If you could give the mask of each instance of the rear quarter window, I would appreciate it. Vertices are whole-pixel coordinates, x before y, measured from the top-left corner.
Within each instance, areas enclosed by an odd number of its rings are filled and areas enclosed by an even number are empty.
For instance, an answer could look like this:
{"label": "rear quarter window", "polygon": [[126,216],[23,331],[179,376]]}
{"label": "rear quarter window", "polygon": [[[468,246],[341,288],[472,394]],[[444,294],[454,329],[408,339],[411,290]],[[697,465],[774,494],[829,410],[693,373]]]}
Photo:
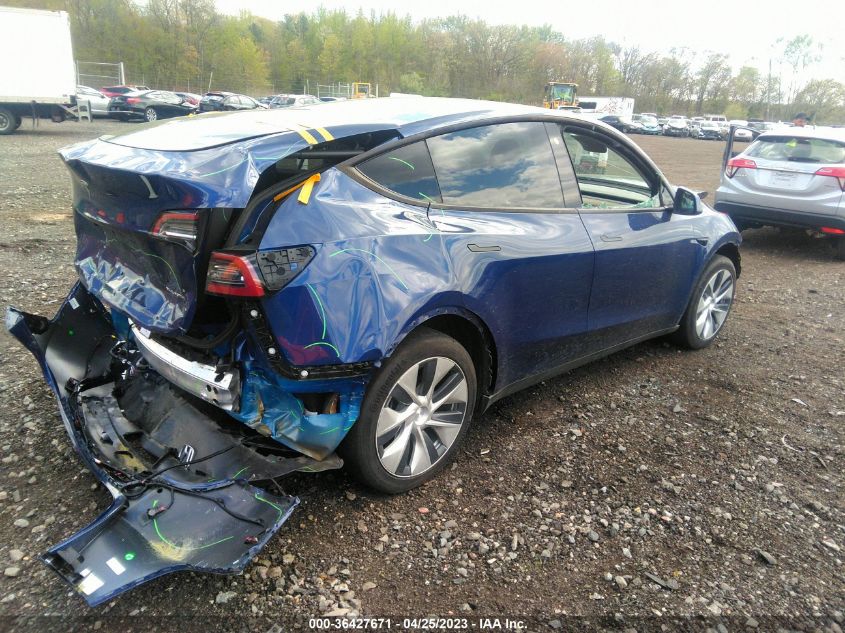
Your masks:
{"label": "rear quarter window", "polygon": [[441,202],[442,198],[428,149],[424,140],[395,149],[370,159],[357,166],[358,170],[370,179],[389,190],[406,197],[426,201]]}
{"label": "rear quarter window", "polygon": [[428,143],[444,203],[459,206],[487,208],[563,208],[563,195],[555,160],[544,124],[536,122],[514,122],[472,128],[429,138]]}

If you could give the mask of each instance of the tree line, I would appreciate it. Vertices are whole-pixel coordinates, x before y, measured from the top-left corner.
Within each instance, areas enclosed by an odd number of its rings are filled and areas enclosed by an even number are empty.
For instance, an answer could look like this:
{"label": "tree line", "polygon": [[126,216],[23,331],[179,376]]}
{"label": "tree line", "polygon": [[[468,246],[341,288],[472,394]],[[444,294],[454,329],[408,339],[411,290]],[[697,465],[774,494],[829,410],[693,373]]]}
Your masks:
{"label": "tree line", "polygon": [[579,94],[634,97],[638,111],[652,111],[664,114],[724,114],[730,118],[789,119],[798,109],[814,115],[817,122],[845,123],[845,77],[805,80],[823,52],[808,34],[773,42],[773,74],[747,65],[734,71],[725,53],[682,48],[660,53],[617,44],[600,36],[573,40],[548,25],[540,27],[495,25],[461,16],[416,21],[391,12],[381,15],[320,10],[313,14],[287,15],[278,22],[245,13],[235,17],[218,13],[213,0],[149,0],[143,5],[130,0],[4,0],[2,4],[69,11],[75,56],[83,61],[125,62],[128,82],[203,93],[209,88],[259,95],[316,90],[316,84],[361,81],[378,84],[381,95],[396,91],[436,96],[456,96],[539,104],[547,81],[571,81],[579,84]]}

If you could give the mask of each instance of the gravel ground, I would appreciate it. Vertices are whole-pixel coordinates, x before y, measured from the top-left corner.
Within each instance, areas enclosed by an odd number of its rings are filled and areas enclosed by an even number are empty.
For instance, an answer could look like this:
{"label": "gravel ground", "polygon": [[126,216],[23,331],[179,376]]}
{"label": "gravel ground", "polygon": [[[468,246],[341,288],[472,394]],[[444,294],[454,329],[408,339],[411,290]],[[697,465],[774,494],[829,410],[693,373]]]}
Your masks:
{"label": "gravel ground", "polygon": [[[4,333],[0,338],[0,455],[0,568],[0,630],[223,630],[278,631],[308,626],[308,619],[320,615],[392,616],[395,629],[404,617],[466,617],[469,629],[484,629],[481,618],[508,617],[530,630],[605,628],[637,631],[671,629],[841,631],[845,609],[843,467],[845,384],[842,363],[845,346],[845,263],[835,261],[829,244],[797,232],[746,231],[737,303],[718,344],[699,352],[683,352],[661,341],[650,342],[569,373],[500,402],[475,423],[453,467],[428,485],[403,496],[383,497],[361,488],[341,471],[291,479],[286,488],[302,497],[301,508],[242,576],[171,574],[92,611],[36,558],[40,552],[82,527],[106,507],[109,497],[77,460],[60,425],[53,400],[31,356]],[[0,240],[2,302],[51,316],[73,281],[74,236],[69,209],[69,183],[55,151],[67,143],[126,129],[129,124],[98,121],[93,124],[42,122],[40,128],[0,139],[0,206],[4,230]],[[691,139],[636,138],[674,182],[713,192],[717,184],[722,144]]]}

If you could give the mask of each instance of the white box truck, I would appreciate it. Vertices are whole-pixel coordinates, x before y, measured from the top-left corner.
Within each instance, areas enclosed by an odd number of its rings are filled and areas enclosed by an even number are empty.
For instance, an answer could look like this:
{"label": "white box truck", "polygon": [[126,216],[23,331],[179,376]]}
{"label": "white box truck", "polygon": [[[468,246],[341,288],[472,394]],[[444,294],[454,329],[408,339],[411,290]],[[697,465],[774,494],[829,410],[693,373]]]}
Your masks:
{"label": "white box truck", "polygon": [[61,121],[67,117],[67,109],[75,105],[76,79],[68,14],[63,11],[53,11],[0,7],[0,59],[6,60],[0,67],[0,134],[12,134],[20,125],[23,117],[46,118]]}

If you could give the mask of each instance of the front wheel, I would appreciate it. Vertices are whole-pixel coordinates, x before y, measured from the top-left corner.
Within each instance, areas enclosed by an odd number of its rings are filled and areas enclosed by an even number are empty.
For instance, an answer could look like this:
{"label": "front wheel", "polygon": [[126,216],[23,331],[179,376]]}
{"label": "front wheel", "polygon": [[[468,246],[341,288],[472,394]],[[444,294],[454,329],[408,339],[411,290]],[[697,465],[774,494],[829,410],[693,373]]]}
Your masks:
{"label": "front wheel", "polygon": [[152,107],[147,107],[144,112],[144,116],[147,122],[153,122],[158,119],[158,115],[156,110]]}
{"label": "front wheel", "polygon": [[736,270],[732,261],[726,257],[717,254],[708,264],[695,286],[688,306],[681,320],[679,328],[673,336],[676,342],[692,349],[699,349],[709,346],[713,342],[725,323],[731,309],[735,295],[736,277]]}
{"label": "front wheel", "polygon": [[452,338],[433,330],[421,329],[408,337],[377,373],[367,389],[359,418],[342,444],[341,451],[354,475],[365,484],[379,491],[394,494],[412,489],[431,479],[449,463],[468,429],[473,413],[477,390],[476,374],[472,360],[464,347]]}

